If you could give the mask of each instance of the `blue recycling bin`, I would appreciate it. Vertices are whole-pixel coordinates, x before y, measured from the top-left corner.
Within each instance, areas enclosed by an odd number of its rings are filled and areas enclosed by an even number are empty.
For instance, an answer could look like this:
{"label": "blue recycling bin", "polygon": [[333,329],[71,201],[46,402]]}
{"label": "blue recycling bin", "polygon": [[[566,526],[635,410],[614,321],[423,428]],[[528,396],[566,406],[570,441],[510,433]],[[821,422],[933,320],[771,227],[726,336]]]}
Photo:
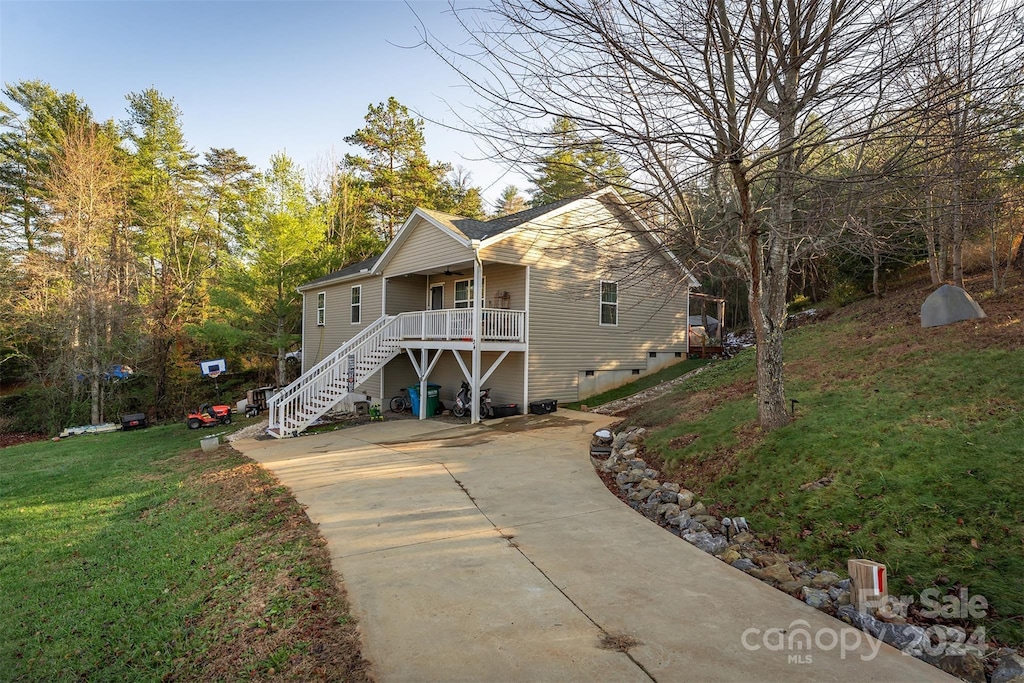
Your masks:
{"label": "blue recycling bin", "polygon": [[[437,411],[439,403],[439,391],[442,386],[431,383],[427,385],[427,394],[426,415],[430,417],[434,416]],[[418,416],[420,407],[420,397],[419,393],[420,385],[408,386],[408,390],[413,414]]]}

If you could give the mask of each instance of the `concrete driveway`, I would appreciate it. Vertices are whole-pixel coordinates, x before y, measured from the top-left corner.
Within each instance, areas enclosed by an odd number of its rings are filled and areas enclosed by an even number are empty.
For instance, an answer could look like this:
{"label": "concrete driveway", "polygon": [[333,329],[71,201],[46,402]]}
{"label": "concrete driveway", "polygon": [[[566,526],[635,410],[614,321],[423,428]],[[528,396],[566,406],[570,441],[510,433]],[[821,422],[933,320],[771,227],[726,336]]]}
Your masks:
{"label": "concrete driveway", "polygon": [[335,569],[341,574],[360,627],[365,656],[377,681],[886,681],[953,680],[936,669],[899,652],[722,563],[653,524],[617,500],[595,475],[587,454],[591,433],[613,420],[599,415],[561,411],[550,416],[519,417],[472,427],[432,421],[395,421],[286,440],[234,442],[235,447],[273,472],[294,493],[327,540]]}

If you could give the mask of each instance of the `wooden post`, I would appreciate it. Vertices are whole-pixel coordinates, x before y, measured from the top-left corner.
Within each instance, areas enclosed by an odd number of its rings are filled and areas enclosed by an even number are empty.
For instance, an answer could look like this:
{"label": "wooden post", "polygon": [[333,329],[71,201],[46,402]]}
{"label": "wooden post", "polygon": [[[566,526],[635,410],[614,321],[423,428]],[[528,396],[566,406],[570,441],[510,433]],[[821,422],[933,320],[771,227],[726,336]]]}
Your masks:
{"label": "wooden post", "polygon": [[867,613],[869,608],[880,606],[887,595],[887,585],[886,566],[880,563],[863,559],[849,559],[848,564],[848,572],[851,578],[851,601],[858,611]]}

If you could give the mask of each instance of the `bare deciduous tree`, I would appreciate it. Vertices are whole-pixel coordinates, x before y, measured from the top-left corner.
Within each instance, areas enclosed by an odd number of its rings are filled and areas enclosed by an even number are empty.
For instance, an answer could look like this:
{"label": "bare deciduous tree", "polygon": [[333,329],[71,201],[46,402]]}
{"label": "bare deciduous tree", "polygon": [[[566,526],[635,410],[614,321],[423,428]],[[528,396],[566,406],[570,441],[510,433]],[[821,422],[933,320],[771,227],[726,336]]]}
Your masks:
{"label": "bare deciduous tree", "polygon": [[[473,49],[448,50],[425,33],[425,43],[461,73],[473,89],[488,102],[479,128],[505,160],[525,168],[551,146],[544,133],[552,117],[562,117],[618,154],[629,174],[629,196],[640,214],[657,219],[667,244],[686,247],[694,260],[726,264],[747,282],[749,315],[757,340],[757,402],[761,428],[771,429],[787,424],[783,379],[783,342],[789,273],[796,259],[819,250],[844,229],[845,218],[828,192],[839,185],[833,161],[869,139],[878,142],[916,112],[906,89],[906,75],[919,59],[920,36],[915,22],[930,0],[591,0],[496,0],[486,10],[454,9],[475,44]],[[894,139],[889,146],[895,159],[907,145],[907,139]]]}

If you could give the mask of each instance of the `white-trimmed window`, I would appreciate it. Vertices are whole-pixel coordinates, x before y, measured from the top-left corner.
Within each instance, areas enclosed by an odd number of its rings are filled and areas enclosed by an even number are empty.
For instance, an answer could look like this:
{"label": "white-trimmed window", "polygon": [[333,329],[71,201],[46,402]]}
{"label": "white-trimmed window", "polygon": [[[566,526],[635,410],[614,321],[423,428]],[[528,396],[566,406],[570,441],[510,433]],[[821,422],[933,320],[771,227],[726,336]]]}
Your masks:
{"label": "white-trimmed window", "polygon": [[[471,279],[454,281],[454,308],[471,308],[473,304],[473,280]],[[486,295],[486,278],[482,278],[483,289],[482,298]]]}
{"label": "white-trimmed window", "polygon": [[326,300],[326,292],[319,292],[317,295],[317,326],[325,326]]}
{"label": "white-trimmed window", "polygon": [[351,287],[351,324],[359,324],[361,321],[361,285]]}
{"label": "white-trimmed window", "polygon": [[613,326],[617,325],[618,304],[617,289],[617,283],[610,281],[600,281],[600,324]]}

